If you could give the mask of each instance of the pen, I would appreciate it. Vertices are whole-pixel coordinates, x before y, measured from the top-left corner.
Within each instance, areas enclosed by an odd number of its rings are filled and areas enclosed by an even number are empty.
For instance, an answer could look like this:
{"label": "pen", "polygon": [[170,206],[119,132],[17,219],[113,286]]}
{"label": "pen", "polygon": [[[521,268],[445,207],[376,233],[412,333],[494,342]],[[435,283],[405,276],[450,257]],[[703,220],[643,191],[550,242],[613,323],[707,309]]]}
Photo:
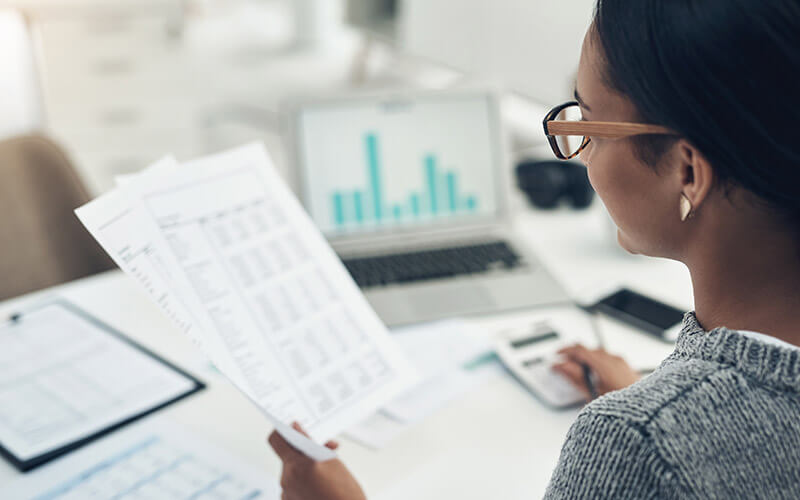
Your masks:
{"label": "pen", "polygon": [[583,371],[584,380],[590,394],[591,400],[597,399],[598,395],[596,388],[592,379],[592,374],[590,369],[587,364],[581,364]]}

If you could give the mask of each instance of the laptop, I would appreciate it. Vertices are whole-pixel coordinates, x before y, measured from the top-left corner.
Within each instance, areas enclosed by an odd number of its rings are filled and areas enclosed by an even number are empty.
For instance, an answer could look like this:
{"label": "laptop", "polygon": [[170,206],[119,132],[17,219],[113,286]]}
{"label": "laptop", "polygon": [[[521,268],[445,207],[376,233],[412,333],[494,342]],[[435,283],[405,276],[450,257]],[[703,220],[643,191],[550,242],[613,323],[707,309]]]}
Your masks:
{"label": "laptop", "polygon": [[306,209],[331,244],[382,320],[394,325],[568,302],[567,293],[530,250],[520,243],[511,230],[509,209],[510,173],[496,95],[488,90],[341,97],[294,104],[291,114],[295,188]]}

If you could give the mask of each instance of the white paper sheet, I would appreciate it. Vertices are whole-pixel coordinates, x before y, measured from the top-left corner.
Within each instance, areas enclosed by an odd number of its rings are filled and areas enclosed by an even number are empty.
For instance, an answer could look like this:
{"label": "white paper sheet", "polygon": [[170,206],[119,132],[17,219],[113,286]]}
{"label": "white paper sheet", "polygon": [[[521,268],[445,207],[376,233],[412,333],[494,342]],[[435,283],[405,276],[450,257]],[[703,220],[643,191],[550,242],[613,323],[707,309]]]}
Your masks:
{"label": "white paper sheet", "polygon": [[75,211],[94,238],[101,242],[109,255],[119,267],[138,282],[165,314],[177,324],[180,329],[194,338],[198,335],[195,331],[200,325],[185,304],[173,290],[181,276],[174,272],[174,265],[169,262],[171,255],[158,244],[155,228],[142,212],[135,210],[133,204],[124,193],[118,190],[114,190],[101,196]]}
{"label": "white paper sheet", "polygon": [[488,334],[469,321],[455,319],[405,327],[393,330],[392,335],[419,374],[420,382],[384,405],[381,410],[346,431],[347,438],[373,449],[383,448],[415,423],[434,413],[446,405],[505,372],[497,359],[468,369],[464,367],[491,352],[493,347]]}
{"label": "white paper sheet", "polygon": [[5,500],[61,500],[89,498],[131,500],[177,499],[218,500],[279,499],[280,488],[276,480],[176,425],[160,420],[149,419],[137,425],[109,436],[83,449],[0,487],[0,496]]}
{"label": "white paper sheet", "polygon": [[[112,257],[132,235],[126,233],[150,224],[141,234],[164,259],[172,277],[165,280],[175,302],[181,302],[196,327],[195,339],[221,371],[262,410],[296,447],[311,445],[285,425],[297,419],[315,440],[325,442],[406,388],[414,377],[410,367],[342,265],[271,164],[261,145],[251,145],[188,163],[177,169],[154,169],[127,180],[122,188],[126,202],[144,223],[122,225],[114,245],[98,226],[109,222],[103,209],[89,205],[77,214]],[[325,453],[325,447],[315,451]]]}
{"label": "white paper sheet", "polygon": [[399,421],[380,411],[370,416],[347,431],[345,435],[348,439],[352,440],[368,448],[375,450],[380,450],[399,437],[408,429],[412,427],[412,423]]}
{"label": "white paper sheet", "polygon": [[133,416],[172,400],[194,388],[194,382],[56,302],[22,315],[18,321],[10,321],[0,325],[0,442],[21,460],[28,460],[86,437]]}
{"label": "white paper sheet", "polygon": [[[190,286],[154,222],[127,193],[118,188],[99,197],[76,210],[76,214],[92,235],[104,248],[117,265],[137,282],[166,315],[205,353],[215,352],[222,353],[214,360],[220,370],[224,370],[228,377],[240,377],[232,360],[225,356],[226,348],[217,338],[206,334],[208,327],[201,315],[196,314],[198,307],[189,303],[194,297],[189,291]],[[144,172],[163,172],[179,166],[169,156],[147,168]],[[130,182],[134,177],[128,177],[125,182]]]}
{"label": "white paper sheet", "polygon": [[[138,282],[167,316],[171,318],[179,327],[214,363],[221,372],[237,387],[246,387],[245,378],[220,336],[211,334],[214,330],[199,304],[189,304],[195,297],[185,274],[179,271],[180,267],[155,223],[127,192],[116,189],[77,209],[76,213],[90,232],[102,245],[119,267]],[[335,453],[325,447],[306,438],[270,413],[265,411],[266,416],[279,432],[295,447],[316,460],[327,460],[335,457]],[[143,173],[162,173],[178,166],[170,156],[146,168]],[[137,176],[127,176],[121,184],[129,184]]]}
{"label": "white paper sheet", "polygon": [[392,329],[391,335],[417,371],[421,383],[441,373],[457,368],[474,359],[493,350],[493,332],[485,331],[469,321],[462,319],[450,319]]}
{"label": "white paper sheet", "polygon": [[473,369],[461,369],[449,371],[416,386],[414,390],[409,391],[390,402],[391,412],[384,408],[346,431],[346,437],[367,447],[376,450],[383,448],[402,435],[404,431],[471,391],[473,391],[494,378],[503,376],[506,372],[496,359]]}
{"label": "white paper sheet", "polygon": [[492,350],[493,346],[489,339],[489,334],[482,331],[474,325],[464,320],[447,320],[393,330],[392,334],[409,360],[416,368],[421,382],[401,394],[383,406],[383,411],[394,418],[403,421],[416,421],[426,416],[450,401],[463,394],[480,381],[473,375],[461,368],[464,364]]}

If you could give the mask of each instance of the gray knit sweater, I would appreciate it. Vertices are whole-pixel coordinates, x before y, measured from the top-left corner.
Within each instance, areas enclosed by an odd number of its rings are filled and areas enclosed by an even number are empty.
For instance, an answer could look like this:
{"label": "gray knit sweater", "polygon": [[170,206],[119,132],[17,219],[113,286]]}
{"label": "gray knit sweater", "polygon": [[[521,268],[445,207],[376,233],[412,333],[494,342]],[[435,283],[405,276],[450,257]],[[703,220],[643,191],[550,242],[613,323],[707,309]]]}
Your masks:
{"label": "gray knit sweater", "polygon": [[723,327],[704,332],[693,313],[687,313],[674,352],[651,374],[628,388],[605,395],[585,407],[570,430],[546,494],[546,499],[605,498],[800,499],[800,350],[764,343]]}

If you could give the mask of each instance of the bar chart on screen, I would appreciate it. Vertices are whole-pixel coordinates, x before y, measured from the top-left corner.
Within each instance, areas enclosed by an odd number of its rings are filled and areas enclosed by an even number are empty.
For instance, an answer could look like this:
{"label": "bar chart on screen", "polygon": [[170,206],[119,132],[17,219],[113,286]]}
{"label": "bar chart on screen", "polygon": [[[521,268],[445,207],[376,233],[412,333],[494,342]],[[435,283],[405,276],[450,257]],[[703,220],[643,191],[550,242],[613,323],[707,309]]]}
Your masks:
{"label": "bar chart on screen", "polygon": [[390,230],[394,227],[449,223],[473,217],[490,217],[497,211],[497,149],[491,117],[491,107],[484,93],[465,96],[449,96],[425,99],[379,99],[316,107],[303,112],[298,120],[305,203],[314,221],[325,234],[332,234]]}
{"label": "bar chart on screen", "polygon": [[379,225],[391,221],[413,220],[444,215],[454,215],[475,212],[478,206],[478,200],[475,195],[461,194],[458,171],[443,168],[437,155],[433,153],[421,154],[419,167],[424,183],[419,189],[411,191],[403,198],[396,200],[387,199],[384,189],[379,137],[377,133],[368,132],[364,134],[365,168],[367,183],[363,188],[350,191],[333,190],[331,197],[333,223],[338,229],[350,225],[375,224]]}

